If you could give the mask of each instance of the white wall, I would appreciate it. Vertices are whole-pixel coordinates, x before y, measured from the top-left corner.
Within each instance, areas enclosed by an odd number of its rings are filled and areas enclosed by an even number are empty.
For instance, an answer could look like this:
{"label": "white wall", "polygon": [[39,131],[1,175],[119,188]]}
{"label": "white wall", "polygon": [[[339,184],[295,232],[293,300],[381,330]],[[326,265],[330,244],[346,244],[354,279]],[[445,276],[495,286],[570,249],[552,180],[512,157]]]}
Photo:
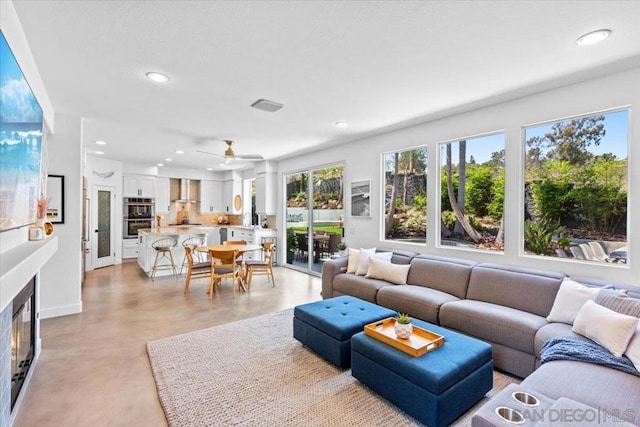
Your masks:
{"label": "white wall", "polygon": [[[0,28],[12,51],[24,75],[39,103],[43,111],[44,118],[50,130],[53,131],[55,123],[54,116],[54,111],[46,91],[28,44],[26,37],[11,1],[3,1],[0,2]],[[0,253],[4,252],[21,244],[28,241],[28,227],[25,226],[19,229],[7,231],[0,233]]]}
{"label": "white wall", "polygon": [[[350,216],[349,203],[345,204],[345,239],[350,247],[389,247],[413,250],[417,252],[469,258],[482,262],[493,262],[560,271],[575,275],[587,275],[632,284],[640,284],[637,279],[640,274],[640,227],[635,220],[640,210],[640,170],[635,164],[640,161],[640,116],[633,111],[640,103],[640,67],[630,70],[463,113],[297,157],[280,161],[278,165],[279,172],[290,172],[344,160],[345,200],[350,200],[350,181],[370,179],[372,183],[372,218],[354,218]],[[576,262],[565,262],[549,257],[535,257],[522,255],[523,201],[522,187],[523,159],[521,127],[529,124],[620,107],[631,105],[629,149],[629,217],[628,238],[631,262],[626,265],[599,264]],[[428,150],[428,170],[439,170],[438,142],[499,130],[506,131],[505,254],[500,254],[436,246],[436,235],[431,230],[439,230],[439,216],[436,203],[430,202],[427,209],[427,245],[381,241],[382,190],[381,175],[381,153],[401,150],[420,145],[426,145]],[[427,185],[428,201],[438,200],[438,183],[434,175],[430,173]],[[278,197],[280,201],[278,226],[282,230],[284,209],[282,176],[279,176]]]}
{"label": "white wall", "polygon": [[48,174],[64,175],[64,224],[54,224],[54,233],[59,239],[58,250],[54,255],[51,261],[44,266],[41,271],[41,283],[40,308],[41,318],[46,318],[82,312],[81,287],[81,236],[82,195],[81,118],[56,113],[57,133],[49,137],[47,142],[48,162]]}

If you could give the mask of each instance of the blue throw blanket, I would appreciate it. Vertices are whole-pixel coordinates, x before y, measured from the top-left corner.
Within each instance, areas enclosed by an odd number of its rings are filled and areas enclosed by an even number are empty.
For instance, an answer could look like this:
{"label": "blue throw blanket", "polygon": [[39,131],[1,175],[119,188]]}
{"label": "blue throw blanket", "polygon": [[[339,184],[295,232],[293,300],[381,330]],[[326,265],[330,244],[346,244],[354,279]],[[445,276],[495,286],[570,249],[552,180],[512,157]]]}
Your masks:
{"label": "blue throw blanket", "polygon": [[616,357],[604,347],[587,338],[572,336],[563,336],[550,339],[544,343],[541,352],[541,363],[544,363],[555,360],[566,360],[586,362],[601,365],[628,373],[636,376],[640,376],[640,372],[636,369],[631,361],[626,356]]}

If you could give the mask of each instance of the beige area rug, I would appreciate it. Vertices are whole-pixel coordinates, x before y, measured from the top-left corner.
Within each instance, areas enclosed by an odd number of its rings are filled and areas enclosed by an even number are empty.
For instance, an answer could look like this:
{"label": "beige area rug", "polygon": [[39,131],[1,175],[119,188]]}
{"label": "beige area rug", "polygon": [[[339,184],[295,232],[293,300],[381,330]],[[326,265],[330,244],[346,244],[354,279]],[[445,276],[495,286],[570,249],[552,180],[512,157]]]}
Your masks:
{"label": "beige area rug", "polygon": [[[292,309],[150,342],[147,349],[160,400],[170,426],[228,426],[233,425],[272,426],[415,426],[420,424],[353,378],[350,370],[340,370],[304,347],[292,337]],[[516,379],[494,372],[494,389],[486,396],[491,397]],[[486,397],[457,421],[455,426],[469,426],[472,413],[488,399]]]}

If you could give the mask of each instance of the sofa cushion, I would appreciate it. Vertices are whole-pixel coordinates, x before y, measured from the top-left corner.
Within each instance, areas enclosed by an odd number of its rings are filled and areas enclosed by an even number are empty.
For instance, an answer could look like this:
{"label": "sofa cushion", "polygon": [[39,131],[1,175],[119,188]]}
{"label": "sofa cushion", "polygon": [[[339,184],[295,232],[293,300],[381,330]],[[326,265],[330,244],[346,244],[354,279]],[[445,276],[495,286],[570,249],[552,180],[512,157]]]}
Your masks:
{"label": "sofa cushion", "polygon": [[595,408],[599,408],[609,414],[613,411],[617,412],[622,419],[640,426],[640,397],[640,378],[624,372],[618,371],[602,366],[576,361],[552,361],[544,364],[524,380],[521,384],[525,389],[539,392],[551,398],[556,399],[567,397]]}
{"label": "sofa cushion", "polygon": [[411,265],[397,265],[374,257],[370,257],[369,268],[365,277],[370,278],[384,280],[396,285],[402,285],[406,284],[407,276]]}
{"label": "sofa cushion", "polygon": [[507,307],[480,301],[466,300],[445,303],[441,306],[439,316],[440,324],[468,334],[478,338],[504,345],[533,355],[536,331],[547,323],[544,317]]}
{"label": "sofa cushion", "polygon": [[364,253],[363,253],[362,249],[358,261],[358,267],[355,274],[364,276],[368,273],[369,267],[370,259],[373,258],[389,262],[390,264],[393,253],[391,252],[376,252],[372,254]]}
{"label": "sofa cushion", "polygon": [[348,248],[348,261],[346,273],[356,273],[358,269],[360,257],[363,252],[367,256],[375,254],[375,248],[365,249],[358,249]]}
{"label": "sofa cushion", "polygon": [[438,290],[455,296],[460,299],[465,298],[470,275],[475,262],[461,259],[443,257],[428,255],[419,255],[411,260],[411,268],[407,281],[408,284],[422,286]]}
{"label": "sofa cushion", "polygon": [[333,288],[334,294],[345,295],[350,295],[360,299],[375,303],[376,303],[376,295],[379,289],[386,286],[395,286],[388,282],[382,280],[365,278],[364,276],[359,276],[352,274],[339,274],[335,276],[333,283]]}
{"label": "sofa cushion", "polygon": [[564,278],[556,295],[551,311],[547,317],[547,321],[552,322],[559,322],[572,325],[578,313],[586,301],[594,299],[600,290],[598,287],[588,287],[569,278]]}
{"label": "sofa cushion", "polygon": [[640,299],[636,298],[632,298],[625,294],[620,293],[620,291],[607,289],[600,289],[597,294],[594,302],[602,306],[606,307],[619,313],[628,315],[640,318]]}
{"label": "sofa cushion", "polygon": [[395,249],[385,248],[378,248],[376,252],[394,252],[392,257],[391,262],[395,264],[401,264],[403,265],[410,264],[410,262],[414,257],[418,255],[418,253],[411,251]]}
{"label": "sofa cushion", "polygon": [[580,336],[572,331],[572,326],[564,323],[548,323],[540,328],[537,332],[535,336],[534,345],[534,354],[539,359],[542,346],[548,340],[560,336]]}
{"label": "sofa cushion", "polygon": [[376,297],[377,303],[381,305],[431,323],[438,324],[439,310],[443,303],[460,300],[454,296],[447,293],[421,286],[407,285],[405,286],[388,286],[380,289]]}
{"label": "sofa cushion", "polygon": [[636,328],[635,334],[633,335],[625,352],[625,354],[631,361],[634,365],[637,370],[640,371],[640,323]]}
{"label": "sofa cushion", "polygon": [[590,286],[606,287],[615,289],[616,290],[623,290],[627,291],[627,295],[634,298],[640,298],[640,287],[631,285],[598,279],[590,277],[582,276],[572,276],[572,279]]}
{"label": "sofa cushion", "polygon": [[475,266],[471,273],[466,299],[482,301],[512,308],[544,317],[548,315],[552,307],[556,294],[565,275],[561,273],[515,267],[504,265],[483,263]]}
{"label": "sofa cushion", "polygon": [[614,356],[621,357],[625,351],[631,339],[635,332],[639,319],[635,317],[618,313],[605,307],[599,305],[592,301],[587,301],[582,307],[575,320],[572,330],[577,333],[589,338],[608,349]]}

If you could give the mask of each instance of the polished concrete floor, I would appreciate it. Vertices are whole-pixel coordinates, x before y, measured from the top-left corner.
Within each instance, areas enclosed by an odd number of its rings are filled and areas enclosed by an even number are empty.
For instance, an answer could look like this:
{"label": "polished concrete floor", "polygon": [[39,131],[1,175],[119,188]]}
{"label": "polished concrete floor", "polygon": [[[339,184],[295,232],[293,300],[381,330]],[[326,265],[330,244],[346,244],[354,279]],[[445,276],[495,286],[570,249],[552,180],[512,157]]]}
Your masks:
{"label": "polished concrete floor", "polygon": [[147,341],[175,335],[293,307],[299,304],[321,299],[321,279],[286,268],[275,268],[276,287],[267,284],[265,276],[255,276],[249,293],[237,293],[233,300],[229,281],[217,290],[212,301],[206,295],[207,279],[197,279],[190,284],[191,291],[187,296],[183,295],[183,279],[160,278],[153,282],[144,275],[136,263],[126,263],[122,265],[104,268],[87,273],[82,295],[83,313],[41,321],[42,351],[33,376],[24,396],[14,424],[18,427],[37,426],[166,426],[166,421],[158,399],[146,352]]}

